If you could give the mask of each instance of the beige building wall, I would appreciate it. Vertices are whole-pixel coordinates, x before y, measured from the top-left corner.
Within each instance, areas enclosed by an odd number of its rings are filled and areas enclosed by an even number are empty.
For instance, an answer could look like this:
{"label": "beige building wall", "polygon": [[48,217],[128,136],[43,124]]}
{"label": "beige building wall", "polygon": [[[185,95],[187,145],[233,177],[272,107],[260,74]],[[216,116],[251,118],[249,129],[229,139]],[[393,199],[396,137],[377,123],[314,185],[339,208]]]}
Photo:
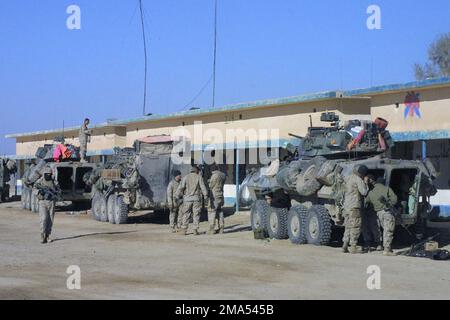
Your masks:
{"label": "beige building wall", "polygon": [[[107,150],[117,147],[126,147],[126,127],[106,127],[104,128],[93,129],[91,141],[88,146],[88,150],[94,151]],[[51,144],[58,133],[53,133],[51,134],[40,135],[34,136],[17,138],[16,149],[16,154],[19,156],[27,156],[34,155],[37,149],[47,144]],[[79,146],[78,131],[72,131],[74,130],[65,132],[66,143],[76,145],[74,146]]]}
{"label": "beige building wall", "polygon": [[[223,112],[176,119],[158,120],[131,124],[127,126],[127,146],[132,146],[135,140],[147,136],[165,134],[179,136],[181,132],[186,131],[194,144],[221,143],[221,141],[214,140],[213,135],[221,134],[224,143],[236,141],[230,131],[237,133],[237,142],[264,140],[269,140],[274,138],[289,139],[289,132],[298,135],[305,135],[310,124],[310,114],[314,125],[330,125],[320,122],[320,114],[325,111],[334,111],[344,120],[355,117],[355,115],[370,115],[370,99],[336,99],[317,102],[259,108],[247,110]],[[201,134],[199,127],[195,128],[193,123],[197,121],[202,123]],[[267,139],[258,135],[263,131],[267,131]],[[277,130],[279,136],[271,135],[271,130]]]}
{"label": "beige building wall", "polygon": [[[222,134],[225,143],[234,141],[233,136],[227,135],[227,130],[242,131],[237,137],[238,142],[248,141],[252,142],[256,139],[245,134],[251,133],[248,129],[253,129],[257,134],[259,130],[278,130],[280,139],[289,139],[289,132],[301,136],[305,135],[310,124],[310,115],[315,126],[328,125],[320,122],[320,114],[325,111],[335,111],[343,120],[357,118],[362,114],[373,118],[380,117],[387,119],[390,123],[389,128],[391,132],[423,131],[432,130],[448,130],[450,126],[450,86],[446,86],[414,90],[420,94],[420,106],[421,118],[415,117],[404,118],[405,107],[404,102],[408,90],[392,93],[367,94],[371,97],[335,98],[311,102],[304,102],[295,104],[260,107],[249,109],[214,112],[209,112],[202,115],[178,117],[132,123],[121,126],[107,126],[95,128],[88,149],[92,151],[109,150],[115,147],[131,147],[136,139],[148,136],[165,134],[170,135],[181,128],[186,130],[195,144],[200,144],[195,137],[194,121],[202,121],[202,133]],[[38,147],[52,142],[57,133],[16,138],[16,155],[21,156],[34,155]],[[78,129],[65,132],[67,142],[79,146],[78,135]],[[202,144],[221,143],[207,136],[203,136]],[[256,140],[265,140],[260,135]],[[269,136],[266,140],[277,137]]]}
{"label": "beige building wall", "polygon": [[404,103],[407,91],[395,93],[372,96],[371,109],[372,118],[381,117],[389,121],[389,125],[388,129],[392,132],[427,131],[434,130],[448,130],[450,127],[450,87],[422,90],[413,91],[420,94],[420,108],[421,118],[408,116],[405,120],[404,114],[405,108]]}

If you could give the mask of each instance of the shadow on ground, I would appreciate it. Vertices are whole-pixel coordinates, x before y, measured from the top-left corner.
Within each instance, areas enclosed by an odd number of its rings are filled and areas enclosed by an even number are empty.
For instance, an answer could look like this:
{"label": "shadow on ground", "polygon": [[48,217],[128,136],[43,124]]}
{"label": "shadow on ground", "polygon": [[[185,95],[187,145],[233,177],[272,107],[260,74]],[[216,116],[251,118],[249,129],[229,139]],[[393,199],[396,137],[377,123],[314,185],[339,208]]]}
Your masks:
{"label": "shadow on ground", "polygon": [[101,235],[116,235],[132,233],[136,232],[138,231],[124,231],[122,232],[107,232],[101,233],[103,232],[85,234],[73,236],[62,238],[58,238],[53,240],[53,242],[68,240],[77,239],[87,237],[89,237]]}

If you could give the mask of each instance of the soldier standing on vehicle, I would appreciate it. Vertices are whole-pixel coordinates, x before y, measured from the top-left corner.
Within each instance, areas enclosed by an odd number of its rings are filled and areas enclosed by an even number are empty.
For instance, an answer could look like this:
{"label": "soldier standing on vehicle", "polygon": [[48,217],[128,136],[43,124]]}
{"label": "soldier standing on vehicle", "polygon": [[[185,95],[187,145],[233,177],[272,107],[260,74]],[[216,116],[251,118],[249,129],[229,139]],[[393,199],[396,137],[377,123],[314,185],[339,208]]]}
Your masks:
{"label": "soldier standing on vehicle", "polygon": [[80,151],[81,158],[81,162],[87,162],[86,158],[87,150],[87,145],[90,141],[90,139],[92,132],[88,127],[90,120],[86,118],[83,123],[83,124],[80,129],[79,133]]}
{"label": "soldier standing on vehicle", "polygon": [[349,252],[353,254],[362,252],[361,248],[356,247],[361,233],[361,215],[362,197],[366,196],[369,190],[367,183],[367,176],[368,168],[364,165],[360,165],[346,180],[345,186],[344,203],[345,231],[343,241],[343,252]]}
{"label": "soldier standing on vehicle", "polygon": [[366,204],[372,204],[374,209],[377,213],[378,218],[381,225],[383,229],[383,245],[384,249],[383,254],[387,256],[395,255],[392,250],[391,246],[394,234],[395,226],[395,217],[392,211],[393,206],[397,203],[398,198],[394,192],[390,187],[385,186],[385,178],[378,178],[375,184],[373,189],[369,192],[366,198]]}
{"label": "soldier standing on vehicle", "polygon": [[[371,246],[373,243],[377,251],[382,251],[381,239],[380,224],[376,213],[370,205],[366,203],[364,208],[362,211],[362,232],[364,240],[365,251],[371,251]],[[370,173],[367,177],[369,189],[369,193],[374,187],[376,180],[375,176]]]}
{"label": "soldier standing on vehicle", "polygon": [[54,218],[55,210],[55,205],[58,195],[60,191],[59,186],[54,182],[53,175],[51,168],[48,167],[43,170],[43,176],[35,183],[35,187],[38,192],[37,196],[39,200],[39,211],[40,221],[41,239],[41,243],[52,242],[50,235],[51,235]]}
{"label": "soldier standing on vehicle", "polygon": [[211,193],[209,210],[208,219],[210,225],[209,234],[215,234],[216,219],[218,221],[219,233],[222,234],[224,233],[224,215],[223,211],[224,199],[223,191],[226,178],[225,174],[219,170],[218,166],[215,164],[211,166],[212,173],[211,177],[209,181],[209,188]]}
{"label": "soldier standing on vehicle", "polygon": [[173,179],[169,184],[167,190],[167,199],[168,205],[170,212],[169,216],[170,232],[174,233],[181,228],[181,216],[179,212],[181,201],[176,194],[182,178],[180,170],[173,170]]}
{"label": "soldier standing on vehicle", "polygon": [[181,234],[186,235],[191,215],[193,215],[193,221],[194,235],[198,235],[198,232],[202,207],[202,195],[205,203],[208,203],[208,191],[203,180],[203,178],[199,173],[199,169],[196,165],[191,168],[191,173],[183,178],[177,191],[177,198],[183,198],[183,203],[181,207],[182,221]]}

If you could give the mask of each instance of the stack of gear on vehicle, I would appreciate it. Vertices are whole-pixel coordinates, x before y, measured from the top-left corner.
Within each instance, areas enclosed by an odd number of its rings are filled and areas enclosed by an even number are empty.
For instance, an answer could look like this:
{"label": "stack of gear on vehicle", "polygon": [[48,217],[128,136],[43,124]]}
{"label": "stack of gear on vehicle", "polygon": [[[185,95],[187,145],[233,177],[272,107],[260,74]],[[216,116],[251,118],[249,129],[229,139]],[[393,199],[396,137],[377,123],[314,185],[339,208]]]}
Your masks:
{"label": "stack of gear on vehicle", "polygon": [[53,144],[47,144],[42,147],[38,148],[36,154],[36,158],[45,160],[47,162],[55,162],[80,161],[80,148],[70,144],[65,144],[64,138],[60,138],[56,137]]}

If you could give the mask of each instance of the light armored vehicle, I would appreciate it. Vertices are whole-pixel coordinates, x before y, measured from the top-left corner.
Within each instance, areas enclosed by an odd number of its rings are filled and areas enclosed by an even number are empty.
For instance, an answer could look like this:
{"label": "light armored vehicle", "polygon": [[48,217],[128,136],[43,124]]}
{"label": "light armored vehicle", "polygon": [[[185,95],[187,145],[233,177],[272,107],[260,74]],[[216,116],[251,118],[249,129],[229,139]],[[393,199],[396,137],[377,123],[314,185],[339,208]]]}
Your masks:
{"label": "light armored vehicle", "polygon": [[301,244],[308,243],[318,245],[329,245],[334,228],[343,226],[343,207],[346,178],[352,174],[360,165],[366,165],[375,178],[383,177],[399,198],[398,203],[392,205],[397,213],[396,218],[397,224],[420,237],[423,233],[426,220],[431,210],[429,198],[437,192],[432,181],[438,175],[430,161],[397,160],[386,157],[386,153],[393,144],[386,128],[388,124],[384,119],[378,119],[374,122],[353,120],[342,123],[334,113],[323,113],[321,120],[331,122],[331,127],[310,127],[307,136],[301,139],[299,148],[291,149],[290,154],[283,161],[275,160],[268,167],[252,173],[246,179],[245,188],[250,196],[251,208],[251,224],[254,231],[263,230],[269,237],[279,239],[290,239],[292,243]]}
{"label": "light armored vehicle", "polygon": [[174,140],[168,135],[148,137],[135,141],[133,148],[115,148],[115,154],[111,160],[90,175],[86,181],[93,186],[95,192],[92,199],[92,212],[95,220],[117,224],[123,224],[127,222],[129,210],[163,210],[167,208],[167,188],[174,170],[178,170],[184,175],[189,173],[190,165],[180,164],[175,164],[172,157],[173,151],[177,144],[183,142]]}
{"label": "light armored vehicle", "polygon": [[61,190],[59,201],[66,201],[71,202],[76,208],[80,208],[90,204],[90,200],[92,197],[92,186],[86,184],[85,176],[97,168],[98,164],[88,163],[83,163],[79,161],[79,152],[77,148],[69,146],[70,151],[65,158],[55,159],[54,157],[55,145],[46,145],[36,151],[36,161],[27,163],[26,169],[22,178],[22,196],[21,200],[23,209],[30,210],[35,213],[39,212],[39,202],[37,196],[37,191],[33,189],[34,185],[41,176],[45,167],[50,167]]}

